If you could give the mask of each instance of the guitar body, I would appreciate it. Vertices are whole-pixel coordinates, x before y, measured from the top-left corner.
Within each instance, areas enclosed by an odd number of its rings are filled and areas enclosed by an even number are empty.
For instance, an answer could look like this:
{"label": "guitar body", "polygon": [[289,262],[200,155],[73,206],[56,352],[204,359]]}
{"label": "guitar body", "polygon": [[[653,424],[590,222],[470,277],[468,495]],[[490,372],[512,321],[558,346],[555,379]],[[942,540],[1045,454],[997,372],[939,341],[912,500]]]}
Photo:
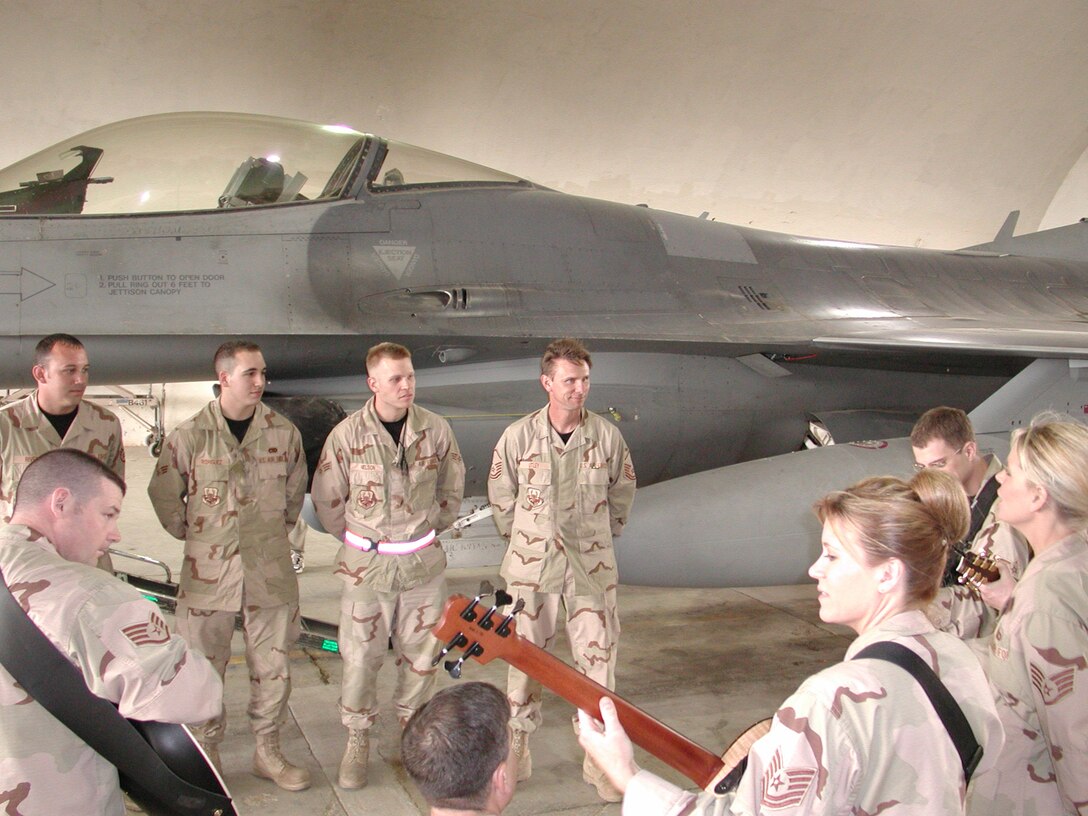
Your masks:
{"label": "guitar body", "polygon": [[154,779],[135,779],[119,772],[121,789],[151,816],[238,816],[223,780],[187,727],[179,724],[128,719],[128,721],[160,757],[163,765]]}
{"label": "guitar body", "polygon": [[460,666],[467,656],[485,664],[496,656],[532,677],[570,703],[600,719],[599,700],[606,696],[615,703],[619,720],[632,741],[690,779],[702,789],[720,794],[733,790],[742,776],[750,746],[770,730],[771,719],[764,720],[751,727],[734,742],[722,757],[712,753],[652,717],[612,691],[581,674],[554,656],[518,635],[512,616],[497,615],[495,606],[489,611],[478,606],[477,601],[455,594],[447,600],[441,619],[433,631],[435,637],[447,643],[440,657],[456,648],[465,650],[460,661],[447,663],[446,667],[454,677],[460,676]]}

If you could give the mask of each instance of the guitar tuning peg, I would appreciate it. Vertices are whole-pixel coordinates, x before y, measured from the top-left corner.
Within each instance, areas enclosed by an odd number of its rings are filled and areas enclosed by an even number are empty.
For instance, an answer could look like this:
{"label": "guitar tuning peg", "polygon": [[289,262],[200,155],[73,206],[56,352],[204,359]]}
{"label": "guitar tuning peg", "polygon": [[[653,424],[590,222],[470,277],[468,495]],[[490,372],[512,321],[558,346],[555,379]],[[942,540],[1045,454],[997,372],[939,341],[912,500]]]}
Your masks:
{"label": "guitar tuning peg", "polygon": [[519,598],[517,602],[497,628],[496,633],[501,636],[505,637],[509,635],[510,631],[510,623],[517,614],[523,610],[525,606],[525,602],[524,598]]}
{"label": "guitar tuning peg", "polygon": [[480,585],[479,593],[477,597],[477,600],[485,596],[492,595],[495,591],[493,584],[488,580],[483,580]]}
{"label": "guitar tuning peg", "polygon": [[495,596],[495,606],[505,606],[511,603],[514,598],[504,590],[501,589],[496,591]]}
{"label": "guitar tuning peg", "polygon": [[466,659],[470,657],[475,657],[483,654],[483,648],[479,642],[473,642],[456,661],[446,661],[443,666],[453,679],[460,679],[463,665]]}
{"label": "guitar tuning peg", "polygon": [[464,634],[459,632],[448,642],[434,658],[431,663],[431,666],[437,666],[441,659],[453,649],[465,646],[468,642]]}

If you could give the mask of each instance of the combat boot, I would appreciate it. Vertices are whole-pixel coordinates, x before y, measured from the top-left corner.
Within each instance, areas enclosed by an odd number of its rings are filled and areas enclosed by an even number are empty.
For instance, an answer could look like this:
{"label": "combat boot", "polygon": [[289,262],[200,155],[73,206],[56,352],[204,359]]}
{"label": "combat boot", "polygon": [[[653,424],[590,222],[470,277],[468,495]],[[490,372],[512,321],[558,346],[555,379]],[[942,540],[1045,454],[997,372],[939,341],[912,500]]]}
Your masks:
{"label": "combat boot", "polygon": [[259,777],[272,780],[282,789],[290,791],[300,791],[310,787],[311,779],[309,770],[293,765],[285,759],[280,748],[278,731],[256,735],[257,745],[253,762],[253,774]]}
{"label": "combat boot", "polygon": [[530,778],[532,770],[532,762],[531,755],[528,744],[528,732],[517,729],[512,729],[511,738],[513,742],[513,749],[517,762],[517,781],[522,782]]}
{"label": "combat boot", "polygon": [[615,803],[623,801],[623,795],[612,783],[607,776],[587,754],[583,763],[583,778],[585,782],[594,786],[600,798],[606,802]]}
{"label": "combat boot", "polygon": [[349,735],[346,749],[339,767],[338,780],[339,787],[348,790],[358,789],[366,786],[368,779],[369,729],[349,729]]}

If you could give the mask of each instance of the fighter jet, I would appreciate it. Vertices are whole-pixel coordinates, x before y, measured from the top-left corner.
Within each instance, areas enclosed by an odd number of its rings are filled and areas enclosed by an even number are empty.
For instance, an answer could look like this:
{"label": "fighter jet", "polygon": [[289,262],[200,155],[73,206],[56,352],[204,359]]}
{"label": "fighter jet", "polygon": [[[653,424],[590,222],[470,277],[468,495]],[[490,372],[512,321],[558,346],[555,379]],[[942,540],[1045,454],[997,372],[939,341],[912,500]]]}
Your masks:
{"label": "fighter jet", "polygon": [[[482,495],[492,446],[507,423],[543,404],[537,359],[549,338],[579,336],[595,351],[590,406],[618,423],[632,448],[640,485],[658,485],[642,492],[619,551],[622,580],[643,583],[781,583],[798,578],[816,550],[815,536],[794,513],[814,471],[846,484],[849,468],[803,455],[778,469],[760,470],[759,460],[823,442],[904,436],[917,414],[937,403],[974,407],[1040,357],[1064,360],[1067,372],[1088,354],[1088,223],[1016,237],[1012,216],[991,243],[956,251],[881,246],[785,235],[635,206],[563,194],[500,171],[351,128],[244,114],[178,113],[127,120],[80,134],[0,171],[0,386],[27,386],[32,346],[43,335],[63,329],[82,338],[92,352],[95,383],[183,381],[208,377],[210,354],[223,339],[246,336],[261,343],[290,416],[304,423],[314,395],[348,400],[364,397],[363,358],[374,341],[395,340],[411,348],[418,375],[417,401],[450,417],[467,462],[469,490]],[[742,493],[764,511],[746,522],[743,509]],[[1072,402],[1088,403],[1078,384]]]}

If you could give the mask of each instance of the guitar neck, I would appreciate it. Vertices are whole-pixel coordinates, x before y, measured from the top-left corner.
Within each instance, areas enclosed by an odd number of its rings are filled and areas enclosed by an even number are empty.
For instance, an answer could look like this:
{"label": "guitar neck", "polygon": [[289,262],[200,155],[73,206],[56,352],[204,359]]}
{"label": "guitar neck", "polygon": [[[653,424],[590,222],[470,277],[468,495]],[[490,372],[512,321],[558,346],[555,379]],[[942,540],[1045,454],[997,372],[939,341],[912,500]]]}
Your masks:
{"label": "guitar neck", "polygon": [[622,725],[632,741],[693,781],[701,788],[707,789],[724,768],[721,758],[683,736],[608,689],[583,675],[554,656],[519,636],[515,636],[501,657],[516,668],[536,679],[543,685],[575,706],[592,714],[600,720],[599,701],[602,697],[608,697],[614,702]]}

